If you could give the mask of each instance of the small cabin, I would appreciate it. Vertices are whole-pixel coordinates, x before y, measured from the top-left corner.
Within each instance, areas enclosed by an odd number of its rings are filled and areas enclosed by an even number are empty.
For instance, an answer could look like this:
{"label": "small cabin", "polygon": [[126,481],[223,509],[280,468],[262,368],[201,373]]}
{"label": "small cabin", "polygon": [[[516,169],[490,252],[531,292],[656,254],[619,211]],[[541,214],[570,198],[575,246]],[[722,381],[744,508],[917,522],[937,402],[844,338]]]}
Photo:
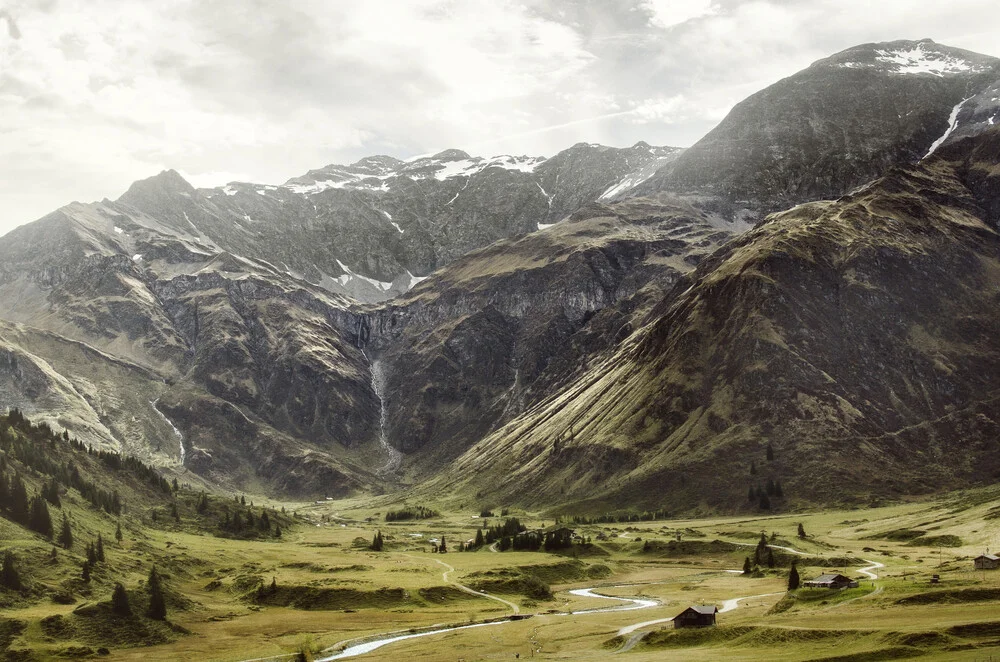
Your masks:
{"label": "small cabin", "polygon": [[840,589],[849,588],[856,588],[859,586],[858,582],[840,574],[824,574],[814,579],[803,582],[803,587],[814,588]]}
{"label": "small cabin", "polygon": [[716,615],[718,611],[717,607],[713,605],[697,605],[688,608],[672,619],[675,628],[696,627],[707,627],[716,625]]}
{"label": "small cabin", "polygon": [[1000,557],[992,554],[984,554],[974,558],[974,566],[976,570],[989,569],[997,569],[1000,565]]}

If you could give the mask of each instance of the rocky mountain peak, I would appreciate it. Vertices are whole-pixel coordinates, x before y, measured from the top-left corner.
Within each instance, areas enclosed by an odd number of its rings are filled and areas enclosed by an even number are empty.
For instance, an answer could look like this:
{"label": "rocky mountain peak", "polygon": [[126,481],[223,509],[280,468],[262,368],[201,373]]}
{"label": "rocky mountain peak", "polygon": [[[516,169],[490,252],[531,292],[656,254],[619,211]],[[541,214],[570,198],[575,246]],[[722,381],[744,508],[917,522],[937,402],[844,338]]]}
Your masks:
{"label": "rocky mountain peak", "polygon": [[999,63],[996,58],[936,43],[930,39],[904,40],[865,44],[853,47],[814,63],[813,67],[829,67],[870,70],[889,75],[930,75],[939,77],[961,75],[973,75],[991,70]]}
{"label": "rocky mountain peak", "polygon": [[119,200],[128,203],[132,200],[141,197],[172,195],[179,193],[191,193],[195,191],[194,187],[173,169],[167,169],[154,176],[134,182]]}

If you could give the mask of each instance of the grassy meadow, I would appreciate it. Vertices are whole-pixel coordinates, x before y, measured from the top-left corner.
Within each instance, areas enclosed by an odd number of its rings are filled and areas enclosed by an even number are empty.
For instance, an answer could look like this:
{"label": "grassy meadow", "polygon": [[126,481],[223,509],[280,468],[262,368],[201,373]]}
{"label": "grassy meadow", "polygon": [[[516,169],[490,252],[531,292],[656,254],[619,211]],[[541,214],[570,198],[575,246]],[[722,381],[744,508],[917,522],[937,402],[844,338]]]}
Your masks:
{"label": "grassy meadow", "polygon": [[[364,499],[268,505],[286,510],[289,523],[281,538],[246,540],[216,537],[194,514],[195,494],[179,494],[180,520],[156,527],[144,517],[122,516],[124,540],[115,542],[115,519],[83,506],[71,509],[79,539],[102,533],[107,558],[86,586],[77,579],[77,552],[59,549],[51,558],[52,544],[0,519],[2,547],[14,549],[34,590],[4,600],[0,625],[0,649],[10,659],[93,657],[115,660],[249,660],[304,652],[319,659],[323,650],[387,633],[487,621],[519,613],[531,617],[498,625],[439,634],[392,644],[356,659],[386,659],[393,654],[416,660],[599,659],[614,653],[638,662],[671,656],[689,660],[926,659],[984,660],[1000,652],[1000,571],[973,571],[973,557],[997,546],[998,489],[990,488],[871,509],[570,526],[592,541],[561,552],[457,551],[480,528],[503,519],[478,517],[475,512],[447,512],[422,520],[385,522],[385,513],[396,506]],[[168,594],[166,622],[137,617],[123,621],[101,609],[115,580],[124,584],[141,612],[144,581],[153,563],[163,575]],[[653,623],[619,635],[622,628],[672,617],[692,604],[716,604],[747,596],[735,609],[719,614],[716,628],[674,631],[670,622]],[[789,565],[794,558],[803,581],[829,571],[859,579],[860,587],[841,591],[802,588],[786,594]],[[659,606],[629,611],[574,613],[620,604],[611,600],[569,594],[575,588],[593,588],[604,595],[655,599]],[[753,554],[763,531],[776,564],[742,575],[744,559]],[[531,528],[553,526],[555,521],[532,513],[510,512]],[[431,553],[431,539],[448,541],[448,554]],[[383,552],[369,549],[377,529],[384,535]],[[877,564],[878,579],[867,578],[857,570]],[[455,584],[490,595],[465,592]]]}

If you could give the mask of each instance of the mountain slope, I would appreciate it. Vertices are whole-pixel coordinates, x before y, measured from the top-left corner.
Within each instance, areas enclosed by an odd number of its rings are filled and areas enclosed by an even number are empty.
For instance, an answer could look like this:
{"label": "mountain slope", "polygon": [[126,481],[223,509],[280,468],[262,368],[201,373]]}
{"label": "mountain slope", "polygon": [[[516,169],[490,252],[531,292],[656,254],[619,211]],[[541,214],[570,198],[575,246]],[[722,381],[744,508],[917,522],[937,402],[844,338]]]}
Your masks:
{"label": "mountain slope", "polygon": [[[1000,474],[997,451],[1000,392],[1000,322],[994,312],[1000,297],[1000,130],[947,146],[919,166],[895,168],[868,188],[837,201],[810,203],[776,215],[716,253],[665,298],[641,328],[578,380],[471,448],[431,489],[483,494],[484,499],[533,505],[563,501],[585,509],[613,508],[615,504],[691,509],[701,505],[730,508],[748,507],[747,490],[771,479],[783,482],[785,495],[796,502],[856,500],[872,495],[917,492],[993,479]],[[770,444],[775,460],[764,457]]]}
{"label": "mountain slope", "polygon": [[984,90],[1000,78],[1000,60],[923,40],[859,45],[828,57],[740,102],[717,127],[645,183],[621,195],[646,195],[661,191],[690,196],[727,217],[755,221],[770,213],[810,200],[837,197],[883,173],[894,164],[915,162],[924,157],[938,139],[950,131],[952,110],[964,100]]}

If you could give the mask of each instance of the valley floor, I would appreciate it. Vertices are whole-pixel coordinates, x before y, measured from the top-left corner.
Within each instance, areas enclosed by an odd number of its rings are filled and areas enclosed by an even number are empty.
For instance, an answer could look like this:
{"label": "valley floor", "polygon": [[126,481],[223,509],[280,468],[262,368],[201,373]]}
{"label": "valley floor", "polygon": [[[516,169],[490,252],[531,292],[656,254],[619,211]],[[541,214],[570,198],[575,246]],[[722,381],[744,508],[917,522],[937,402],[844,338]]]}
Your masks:
{"label": "valley floor", "polygon": [[[518,620],[397,641],[350,659],[467,660],[523,659],[586,660],[616,655],[635,662],[658,659],[712,660],[899,659],[921,656],[928,659],[981,660],[1000,654],[1000,571],[974,571],[973,558],[999,543],[994,506],[1000,489],[952,494],[938,499],[870,509],[794,514],[569,526],[593,541],[561,554],[538,552],[455,551],[488,520],[458,511],[423,520],[385,523],[386,506],[360,501],[285,505],[301,519],[279,542],[225,540],[202,534],[148,530],[142,542],[108,547],[113,558],[139,560],[165,549],[174,561],[162,567],[171,590],[183,598],[167,613],[174,633],[166,644],[109,649],[112,660],[243,660],[288,659],[303,649],[316,659],[330,658],[349,644],[520,615]],[[37,657],[64,655],[78,642],[62,639],[42,620],[57,614],[68,616],[77,606],[33,603],[6,610],[2,616],[30,624],[11,643],[10,650],[32,650]],[[841,591],[802,588],[786,594],[789,565],[794,558],[803,581],[823,573],[841,573],[859,581],[859,587]],[[715,628],[674,630],[668,620],[692,604],[722,607]],[[743,575],[744,558],[754,555],[763,531],[776,567]],[[533,528],[555,524],[524,513],[511,513]],[[377,529],[385,536],[384,552],[373,552],[368,547]],[[448,554],[430,553],[430,539],[448,541]],[[610,595],[640,602],[608,600]],[[807,536],[797,536],[800,522]]]}

